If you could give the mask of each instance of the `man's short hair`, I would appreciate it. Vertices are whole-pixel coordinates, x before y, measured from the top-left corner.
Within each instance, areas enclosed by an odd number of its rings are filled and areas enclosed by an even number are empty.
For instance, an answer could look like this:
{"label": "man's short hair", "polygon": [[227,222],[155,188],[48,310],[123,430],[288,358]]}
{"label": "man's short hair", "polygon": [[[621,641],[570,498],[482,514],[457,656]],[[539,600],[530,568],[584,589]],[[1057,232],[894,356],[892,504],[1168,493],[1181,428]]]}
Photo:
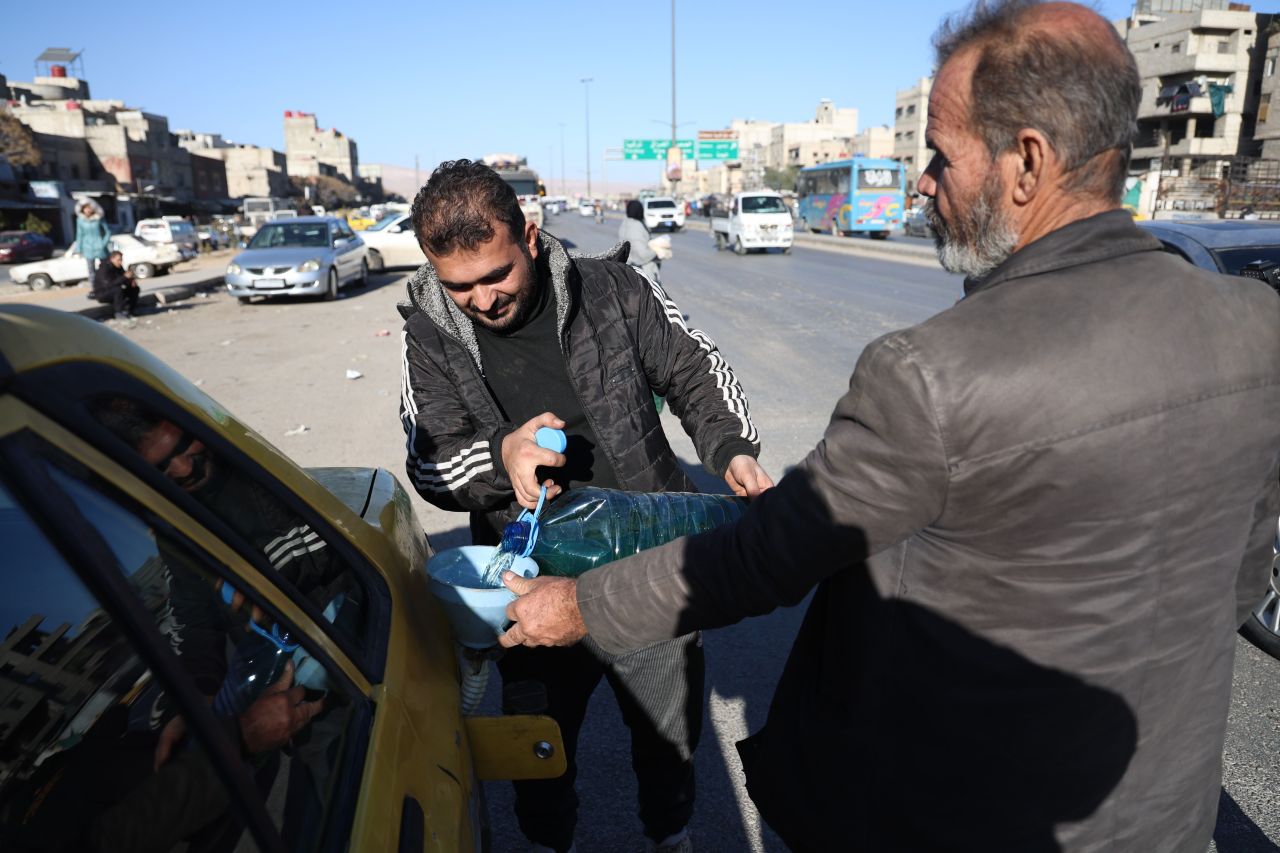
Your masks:
{"label": "man's short hair", "polygon": [[119,250],[113,250],[108,253],[108,258],[114,257],[118,256],[122,258],[124,254]]}
{"label": "man's short hair", "polygon": [[410,217],[419,243],[436,255],[445,256],[460,248],[471,251],[495,236],[494,222],[506,226],[515,242],[521,243],[526,222],[513,188],[488,166],[465,159],[442,162],[414,198]]}
{"label": "man's short hair", "polygon": [[1137,111],[1141,96],[1141,81],[1132,55],[1115,29],[1107,25],[1110,41],[1069,31],[1048,34],[1028,21],[1042,0],[976,0],[963,15],[945,19],[933,38],[938,69],[959,50],[974,48],[979,52],[971,84],[969,121],[971,129],[982,138],[992,159],[1014,147],[1018,131],[1031,127],[1043,133],[1069,172],[1065,188],[1118,202],[1124,192],[1132,144],[1137,134]]}

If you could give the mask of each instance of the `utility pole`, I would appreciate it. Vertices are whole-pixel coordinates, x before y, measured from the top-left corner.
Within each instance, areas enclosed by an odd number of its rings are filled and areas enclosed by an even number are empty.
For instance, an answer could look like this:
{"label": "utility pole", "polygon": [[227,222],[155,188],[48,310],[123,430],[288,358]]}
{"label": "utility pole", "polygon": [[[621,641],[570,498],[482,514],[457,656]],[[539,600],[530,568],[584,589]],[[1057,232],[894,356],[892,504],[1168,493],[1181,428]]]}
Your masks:
{"label": "utility pole", "polygon": [[560,143],[561,165],[560,178],[561,188],[560,195],[567,197],[566,175],[565,162],[565,148],[564,137],[566,124],[563,122],[559,122],[560,132]]}
{"label": "utility pole", "polygon": [[591,185],[590,126],[589,99],[589,84],[593,82],[593,78],[581,78],[580,82],[584,84],[584,93],[586,116],[586,164],[587,198],[592,199]]}
{"label": "utility pole", "polygon": [[[678,146],[677,131],[676,64],[676,0],[671,0],[671,143],[672,147]],[[671,179],[671,195],[676,196],[679,179]],[[684,168],[683,157],[680,158],[681,172]]]}

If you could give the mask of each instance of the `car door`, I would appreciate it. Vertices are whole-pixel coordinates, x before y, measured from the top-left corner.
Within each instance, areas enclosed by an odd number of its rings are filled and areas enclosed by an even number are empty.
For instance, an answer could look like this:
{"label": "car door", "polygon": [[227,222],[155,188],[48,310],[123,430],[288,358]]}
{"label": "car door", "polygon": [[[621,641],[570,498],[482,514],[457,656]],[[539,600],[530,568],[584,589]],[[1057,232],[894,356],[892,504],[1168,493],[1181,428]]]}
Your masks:
{"label": "car door", "polygon": [[356,268],[359,262],[358,250],[360,245],[355,239],[354,233],[345,222],[338,221],[334,224],[332,235],[334,245],[335,265],[339,271],[340,281],[345,282],[357,275]]}
{"label": "car door", "polygon": [[411,216],[406,213],[388,227],[388,234],[386,242],[389,256],[386,263],[390,266],[410,266],[417,267],[424,263],[425,258],[413,229]]}
{"label": "car door", "polygon": [[[153,680],[128,670],[137,679],[123,710],[112,712],[131,720],[126,730],[156,747],[176,715],[218,763],[220,719],[246,720],[268,697],[244,698],[248,665],[274,637],[282,668],[274,670],[268,685],[303,687],[306,702],[321,702],[315,717],[294,735],[287,764],[273,742],[244,746],[247,770],[236,768],[236,754],[224,770],[240,784],[232,792],[209,790],[210,768],[199,765],[201,784],[187,784],[200,803],[160,801],[167,809],[206,815],[219,801],[224,824],[229,800],[251,814],[264,808],[266,790],[284,787],[284,803],[268,810],[266,824],[252,828],[261,849],[342,849],[350,835],[374,711],[372,680],[381,672],[386,637],[379,630],[384,603],[373,579],[334,532],[281,499],[247,466],[218,450],[214,470],[222,469],[214,492],[175,477],[176,454],[155,461],[140,425],[166,423],[188,436],[183,454],[209,452],[217,438],[162,402],[139,400],[145,393],[107,380],[79,411],[87,416],[83,429],[96,438],[93,447],[13,398],[0,398],[0,484],[8,489],[8,504],[31,505],[32,513],[46,512],[50,494],[61,498],[59,527],[48,538],[59,545],[101,539],[115,555],[114,565],[103,553],[67,557],[79,572],[116,578],[122,572],[136,589],[152,629],[137,642],[161,647],[135,653],[163,659],[150,664],[164,676]],[[159,786],[158,777],[138,770],[120,785],[139,811],[157,807],[155,795],[133,794]],[[115,693],[107,701],[94,693],[95,711],[87,719],[96,733],[98,706],[122,704]],[[211,708],[217,718],[208,732],[203,712]],[[127,849],[144,846],[136,828]],[[193,693],[200,699],[183,704],[179,695]],[[113,821],[130,823],[116,808]],[[177,656],[165,662],[164,648]],[[38,577],[50,574],[42,563]]]}

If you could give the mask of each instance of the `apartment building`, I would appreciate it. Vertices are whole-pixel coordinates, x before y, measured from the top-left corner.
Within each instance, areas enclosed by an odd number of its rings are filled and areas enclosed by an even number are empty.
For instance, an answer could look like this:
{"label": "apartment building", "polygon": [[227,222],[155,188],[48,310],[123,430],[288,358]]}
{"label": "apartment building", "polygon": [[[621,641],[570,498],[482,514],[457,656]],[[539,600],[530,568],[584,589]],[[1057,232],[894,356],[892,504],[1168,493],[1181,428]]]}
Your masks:
{"label": "apartment building", "polygon": [[930,157],[925,139],[928,111],[928,103],[933,78],[919,78],[913,86],[896,92],[892,152],[890,156],[904,165],[908,192],[914,191],[920,175],[928,165]]}

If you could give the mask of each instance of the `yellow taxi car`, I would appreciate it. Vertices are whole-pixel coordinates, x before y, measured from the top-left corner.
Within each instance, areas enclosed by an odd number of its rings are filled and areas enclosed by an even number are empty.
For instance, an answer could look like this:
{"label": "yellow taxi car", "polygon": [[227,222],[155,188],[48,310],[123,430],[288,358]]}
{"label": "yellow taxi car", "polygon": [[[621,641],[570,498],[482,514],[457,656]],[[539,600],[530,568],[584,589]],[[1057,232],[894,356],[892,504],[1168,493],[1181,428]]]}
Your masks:
{"label": "yellow taxi car", "polygon": [[547,717],[463,717],[460,710],[460,666],[450,630],[423,577],[430,547],[402,486],[384,469],[301,469],[191,383],[123,337],[85,318],[30,306],[0,307],[0,850],[104,850],[258,850],[448,851],[485,849],[482,779],[557,777],[566,767],[558,727]]}
{"label": "yellow taxi car", "polygon": [[376,221],[370,214],[367,208],[347,212],[346,219],[349,226],[355,231],[363,231],[373,225]]}

